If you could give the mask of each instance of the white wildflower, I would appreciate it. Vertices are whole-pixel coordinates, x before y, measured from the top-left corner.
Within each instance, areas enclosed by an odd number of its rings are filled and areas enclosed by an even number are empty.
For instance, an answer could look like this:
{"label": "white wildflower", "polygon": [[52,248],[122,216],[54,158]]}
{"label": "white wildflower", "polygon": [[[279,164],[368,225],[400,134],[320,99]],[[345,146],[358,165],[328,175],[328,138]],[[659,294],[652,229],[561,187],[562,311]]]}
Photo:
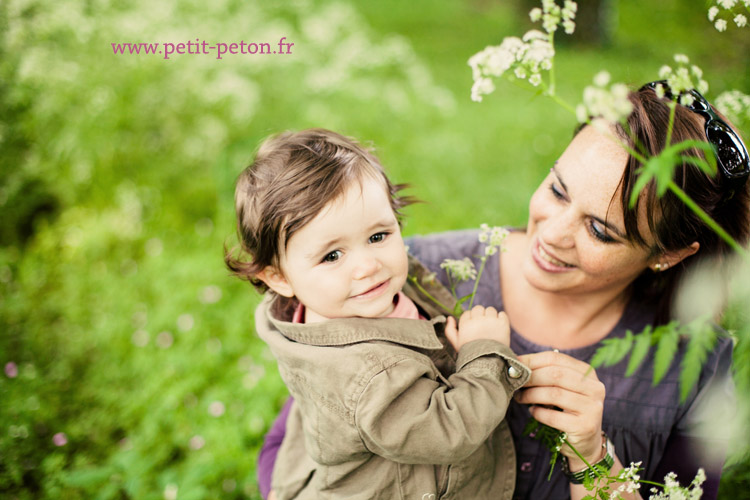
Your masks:
{"label": "white wildflower", "polygon": [[746,120],[750,121],[750,95],[746,95],[739,91],[735,90],[726,91],[715,98],[714,102],[715,106],[733,122],[741,122]]}
{"label": "white wildflower", "polygon": [[471,98],[473,101],[480,102],[482,99],[482,95],[489,94],[493,92],[495,88],[494,84],[491,79],[487,78],[481,78],[474,81],[471,91]]}
{"label": "white wildflower", "polygon": [[531,75],[528,80],[530,84],[534,86],[538,86],[542,81],[541,75],[538,73],[534,73],[536,74]]}
{"label": "white wildflower", "polygon": [[728,10],[732,9],[736,4],[736,0],[717,0],[717,3],[725,9]]}
{"label": "white wildflower", "polygon": [[[583,109],[579,108],[576,109],[576,114],[579,121],[583,122],[582,118],[595,117],[601,117],[610,122],[615,123],[624,120],[632,111],[632,104],[628,98],[629,92],[628,88],[623,84],[612,84],[608,90],[605,86],[609,81],[608,76],[601,73],[595,77],[595,85],[586,87],[583,94]],[[603,82],[604,85],[598,85]]]}
{"label": "white wildflower", "polygon": [[570,12],[574,14],[577,12],[577,4],[575,1],[569,0],[565,0],[564,5],[564,10]]}
{"label": "white wildflower", "polygon": [[658,98],[660,99],[664,98],[665,94],[665,90],[663,85],[661,83],[657,84],[655,88],[655,92]]}
{"label": "white wildflower", "polygon": [[704,470],[703,468],[699,468],[695,478],[694,477],[693,483],[697,485],[700,485],[704,483],[706,479],[706,475]]}
{"label": "white wildflower", "polygon": [[432,272],[434,273],[429,273],[424,276],[423,276],[422,280],[421,280],[423,284],[432,284],[436,282],[436,273]]}
{"label": "white wildflower", "polygon": [[520,66],[519,66],[515,68],[514,73],[517,78],[522,79],[526,79],[527,75],[526,69]]}
{"label": "white wildflower", "polygon": [[461,260],[451,259],[445,259],[440,265],[441,268],[445,269],[448,275],[453,279],[460,281],[476,280],[477,273],[476,269],[472,261],[467,257]]}
{"label": "white wildflower", "polygon": [[712,22],[714,21],[719,12],[719,8],[715,6],[713,6],[709,9],[708,14],[708,19]]}
{"label": "white wildflower", "polygon": [[679,486],[679,482],[677,481],[677,477],[676,473],[672,472],[670,472],[665,476],[664,481],[665,487],[670,488],[672,488],[676,486]]}
{"label": "white wildflower", "polygon": [[605,87],[610,81],[610,74],[606,71],[601,71],[594,76],[594,84],[599,87]]}
{"label": "white wildflower", "polygon": [[672,71],[671,67],[667,65],[663,65],[659,70],[658,74],[660,79],[667,79],[669,75],[671,75]]}
{"label": "white wildflower", "polygon": [[541,19],[542,15],[542,11],[541,9],[537,7],[538,8],[533,8],[529,13],[530,20],[533,22],[537,22]]}
{"label": "white wildflower", "polygon": [[722,32],[726,30],[727,26],[727,21],[722,19],[720,19],[715,22],[715,27],[717,31]]}
{"label": "white wildflower", "polygon": [[[677,54],[674,58],[678,65],[675,70],[668,66],[664,66],[659,70],[659,75],[661,79],[667,80],[668,87],[671,91],[672,95],[677,96],[691,89],[695,89],[704,94],[708,89],[708,85],[706,81],[702,79],[703,72],[697,65],[692,65],[688,68],[689,59],[686,56]],[[690,100],[690,98],[686,98],[686,102]]]}
{"label": "white wildflower", "polygon": [[575,22],[569,19],[565,19],[562,24],[566,34],[573,34],[575,30]]}
{"label": "white wildflower", "polygon": [[739,27],[743,27],[747,25],[747,18],[746,16],[742,14],[738,14],[734,19],[735,24]]}
{"label": "white wildflower", "polygon": [[687,93],[682,95],[681,95],[679,100],[681,105],[690,107],[694,102],[695,99],[692,94]]}
{"label": "white wildflower", "polygon": [[576,117],[579,123],[583,123],[588,121],[589,117],[587,109],[585,105],[581,104],[580,104],[576,106]]}

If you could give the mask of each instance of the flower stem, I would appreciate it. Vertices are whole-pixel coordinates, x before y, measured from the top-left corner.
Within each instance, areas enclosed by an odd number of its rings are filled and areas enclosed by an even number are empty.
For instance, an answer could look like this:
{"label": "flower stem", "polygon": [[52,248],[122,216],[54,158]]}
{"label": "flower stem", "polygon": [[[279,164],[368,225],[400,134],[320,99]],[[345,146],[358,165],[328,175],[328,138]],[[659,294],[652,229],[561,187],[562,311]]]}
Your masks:
{"label": "flower stem", "polygon": [[442,308],[446,311],[450,311],[450,309],[433,296],[423,287],[422,287],[417,278],[413,276],[409,276],[409,280],[416,286],[418,290],[437,305]]}
{"label": "flower stem", "polygon": [[595,473],[599,479],[607,479],[608,476],[592,466],[578,451],[575,447],[571,445],[567,438],[564,438],[563,441],[577,456],[581,460],[583,461],[587,468]]}
{"label": "flower stem", "polygon": [[474,300],[478,288],[478,284],[483,272],[487,258],[487,256],[483,256],[481,259],[481,262],[474,285],[471,295],[471,297],[468,309],[470,310],[472,308]]}
{"label": "flower stem", "polygon": [[667,133],[665,147],[669,147],[671,144],[671,138],[673,130],[675,113],[676,107],[676,102],[672,100],[669,104],[670,112]]}

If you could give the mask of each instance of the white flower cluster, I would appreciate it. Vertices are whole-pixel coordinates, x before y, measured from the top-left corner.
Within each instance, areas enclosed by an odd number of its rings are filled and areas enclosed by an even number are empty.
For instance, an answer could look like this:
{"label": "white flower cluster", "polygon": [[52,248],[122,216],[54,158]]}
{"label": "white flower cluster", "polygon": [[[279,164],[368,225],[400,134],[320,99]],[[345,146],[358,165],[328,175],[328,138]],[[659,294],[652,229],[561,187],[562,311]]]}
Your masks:
{"label": "white flower cluster", "polygon": [[564,4],[562,8],[553,0],[542,0],[542,8],[535,8],[530,11],[529,16],[533,23],[542,20],[542,26],[547,33],[552,33],[557,30],[558,26],[562,23],[564,31],[568,34],[572,34],[575,29],[575,23],[574,21],[577,10],[577,3],[570,0],[565,0]]}
{"label": "white flower cluster", "polygon": [[575,28],[574,20],[578,5],[570,0],[566,0],[562,8],[556,4],[554,0],[542,0],[542,8],[535,8],[529,13],[533,22],[541,20],[544,31],[530,30],[522,38],[514,37],[505,37],[500,45],[487,47],[470,58],[468,64],[472,68],[473,84],[471,92],[472,100],[479,102],[483,96],[496,90],[493,79],[501,76],[511,69],[516,78],[526,80],[535,87],[542,83],[541,71],[550,71],[555,53],[551,35],[561,23],[566,33],[572,33]]}
{"label": "white flower cluster", "polygon": [[478,102],[482,100],[482,96],[493,92],[495,88],[492,78],[499,77],[512,68],[516,78],[526,79],[534,86],[538,86],[542,82],[541,71],[550,69],[555,52],[547,34],[536,30],[530,30],[520,39],[516,37],[505,37],[500,46],[489,46],[469,59],[468,63],[472,69],[474,83],[472,87],[471,95],[473,100]]}
{"label": "white flower cluster", "polygon": [[730,17],[734,16],[732,19],[738,28],[742,28],[748,25],[748,16],[742,13],[738,13],[736,8],[742,8],[743,5],[746,10],[750,10],[750,0],[716,0],[716,4],[711,6],[708,11],[708,19],[713,23],[715,28],[720,32],[726,31],[728,23],[726,19],[719,18],[719,14],[723,8],[724,14]]}
{"label": "white flower cluster", "polygon": [[694,479],[688,487],[682,487],[677,480],[677,476],[674,472],[670,472],[664,479],[664,489],[660,492],[655,488],[650,489],[653,494],[649,496],[649,500],[697,500],[701,498],[703,491],[701,486],[706,479],[705,471],[701,467],[698,471]]}
{"label": "white flower cluster", "polygon": [[594,76],[594,85],[585,87],[583,94],[583,103],[576,106],[576,115],[579,122],[583,123],[588,121],[590,117],[600,117],[612,123],[616,123],[627,118],[633,110],[632,104],[628,98],[629,91],[627,85],[620,83],[613,84],[607,88],[611,78],[608,72],[603,71]]}
{"label": "white flower cluster", "polygon": [[480,229],[481,231],[478,237],[478,241],[482,243],[486,243],[485,250],[485,256],[490,256],[495,254],[498,250],[505,251],[504,242],[509,234],[508,230],[504,228],[496,226],[491,228],[488,224],[481,224]]}
{"label": "white flower cluster", "polygon": [[476,279],[477,275],[477,271],[472,261],[467,257],[460,260],[454,259],[445,259],[440,265],[441,268],[445,269],[448,275],[454,280],[458,282],[472,280]]}
{"label": "white flower cluster", "polygon": [[641,470],[640,466],[643,462],[639,462],[633,463],[628,467],[621,470],[617,477],[617,482],[621,483],[619,487],[610,493],[609,499],[611,500],[622,499],[621,494],[626,492],[628,493],[632,493],[640,488],[640,477],[639,473]]}
{"label": "white flower cluster", "polygon": [[736,90],[730,90],[722,93],[714,99],[714,105],[736,125],[744,121],[750,122],[750,96]]}
{"label": "white flower cluster", "polygon": [[[661,80],[666,80],[673,95],[677,96],[688,90],[695,89],[703,95],[708,91],[708,83],[702,79],[703,73],[701,69],[695,65],[690,65],[688,57],[682,54],[677,54],[673,57],[677,65],[676,70],[667,65],[663,66],[659,71],[659,76]],[[680,104],[685,105],[690,105],[693,101],[693,97],[689,94],[683,94],[680,98]],[[657,86],[656,91],[659,97],[664,97],[664,90],[661,86]]]}

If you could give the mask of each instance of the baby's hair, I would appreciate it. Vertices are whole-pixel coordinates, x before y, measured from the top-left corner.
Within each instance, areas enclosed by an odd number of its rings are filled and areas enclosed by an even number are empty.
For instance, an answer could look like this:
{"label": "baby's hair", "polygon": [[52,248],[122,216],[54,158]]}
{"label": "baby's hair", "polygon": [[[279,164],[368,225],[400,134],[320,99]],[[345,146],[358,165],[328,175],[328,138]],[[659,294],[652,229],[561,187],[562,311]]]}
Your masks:
{"label": "baby's hair", "polygon": [[391,183],[378,159],[355,140],[325,129],[310,129],[297,132],[285,132],[269,138],[262,143],[252,164],[239,175],[236,186],[235,199],[239,245],[230,251],[225,250],[225,263],[233,274],[252,283],[261,293],[269,288],[255,276],[267,266],[280,268],[280,256],[292,236],[319,214],[328,203],[338,198],[353,181],[361,183],[367,177],[381,181],[389,197],[394,212],[400,220],[400,210],[415,200],[397,194],[407,185]]}

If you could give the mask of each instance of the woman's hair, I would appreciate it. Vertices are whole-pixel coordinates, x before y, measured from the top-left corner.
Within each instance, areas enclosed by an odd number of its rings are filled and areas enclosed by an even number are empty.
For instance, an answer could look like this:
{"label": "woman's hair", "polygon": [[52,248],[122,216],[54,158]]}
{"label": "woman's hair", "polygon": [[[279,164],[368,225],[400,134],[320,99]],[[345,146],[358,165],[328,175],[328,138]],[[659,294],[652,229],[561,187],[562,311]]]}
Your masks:
{"label": "woman's hair", "polygon": [[[672,268],[659,272],[646,271],[633,283],[633,293],[657,304],[657,322],[662,323],[671,320],[671,309],[677,285],[687,271],[704,262],[723,263],[732,252],[732,248],[707,225],[670,190],[659,198],[654,180],[647,184],[634,208],[630,208],[629,201],[642,164],[630,154],[621,181],[621,205],[623,210],[626,233],[633,242],[642,246],[647,244],[638,226],[638,206],[644,204],[649,228],[655,240],[651,251],[653,256],[686,248],[696,241],[700,246],[696,254],[686,258]],[[746,247],[750,234],[750,182],[734,190],[720,172],[712,177],[686,160],[677,165],[672,179],[694,202],[740,244]],[[660,99],[652,89],[645,87],[629,96],[634,108],[627,120],[627,127],[617,125],[618,135],[631,147],[648,157],[658,155],[666,146],[670,109],[665,98]],[[706,141],[704,117],[678,104],[675,111],[671,142],[675,144],[687,140]],[[705,158],[701,150],[692,147],[682,155]]]}
{"label": "woman's hair", "polygon": [[377,158],[354,140],[325,129],[311,129],[298,132],[283,132],[264,141],[257,152],[253,163],[242,171],[236,183],[235,200],[239,245],[230,251],[225,250],[225,263],[233,274],[252,283],[259,291],[264,292],[269,288],[255,276],[267,266],[279,268],[279,259],[291,237],[320,213],[327,204],[342,195],[352,182],[361,182],[368,177],[382,182],[384,189],[389,195],[394,213],[400,217],[399,210],[414,200],[397,194],[405,185],[395,185],[390,182]]}

